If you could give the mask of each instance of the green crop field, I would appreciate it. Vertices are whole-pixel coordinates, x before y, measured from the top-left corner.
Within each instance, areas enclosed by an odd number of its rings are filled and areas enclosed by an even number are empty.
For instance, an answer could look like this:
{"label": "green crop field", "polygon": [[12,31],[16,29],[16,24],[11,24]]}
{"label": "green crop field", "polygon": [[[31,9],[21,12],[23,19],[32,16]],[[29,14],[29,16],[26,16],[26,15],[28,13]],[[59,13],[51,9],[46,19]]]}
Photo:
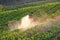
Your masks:
{"label": "green crop field", "polygon": [[[44,32],[40,31],[41,27],[39,26],[37,26],[33,28],[27,30],[23,32],[22,31],[17,29],[18,30],[11,31],[9,30],[8,25],[7,25],[9,21],[16,21],[20,20],[23,16],[30,14],[32,11],[34,13],[33,16],[40,17],[41,17],[41,15],[45,16],[43,15],[46,14],[52,17],[60,15],[60,2],[52,2],[50,3],[46,3],[41,5],[31,6],[20,8],[12,10],[11,8],[11,10],[1,11],[0,12],[0,40],[60,40],[60,23],[55,24],[57,25],[52,25],[52,27],[48,30]],[[0,10],[2,8],[1,6]]]}

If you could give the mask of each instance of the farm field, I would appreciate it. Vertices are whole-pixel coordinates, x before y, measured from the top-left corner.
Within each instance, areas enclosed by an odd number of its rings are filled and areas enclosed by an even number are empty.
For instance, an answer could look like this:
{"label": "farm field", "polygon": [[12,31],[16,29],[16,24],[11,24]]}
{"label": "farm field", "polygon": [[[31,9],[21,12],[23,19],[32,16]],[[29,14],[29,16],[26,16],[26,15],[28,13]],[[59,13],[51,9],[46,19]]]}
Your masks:
{"label": "farm field", "polygon": [[[0,40],[60,40],[60,2],[51,2],[51,3],[46,3],[41,5],[35,5],[35,6],[27,6],[28,7],[18,8],[18,9],[14,9],[13,11],[11,8],[10,10],[6,10],[6,11],[0,11]],[[26,16],[26,15],[29,15],[31,12],[33,12],[33,15],[36,18],[40,19],[40,18],[43,18],[42,20],[44,21],[43,23],[44,23],[43,26],[42,25],[36,25],[35,27],[32,27],[33,28],[27,29],[27,30],[23,31],[19,29],[17,29],[12,31],[9,29],[8,24],[9,21],[15,22],[15,21],[18,21],[21,20],[22,17]],[[54,22],[51,22],[49,21],[50,19],[49,18],[51,18],[51,20],[55,19],[55,20],[57,20],[57,22],[55,21]],[[46,18],[47,18],[49,22],[46,21],[47,23],[44,23]],[[44,19],[44,17],[47,17]],[[44,25],[46,25],[44,26]]]}

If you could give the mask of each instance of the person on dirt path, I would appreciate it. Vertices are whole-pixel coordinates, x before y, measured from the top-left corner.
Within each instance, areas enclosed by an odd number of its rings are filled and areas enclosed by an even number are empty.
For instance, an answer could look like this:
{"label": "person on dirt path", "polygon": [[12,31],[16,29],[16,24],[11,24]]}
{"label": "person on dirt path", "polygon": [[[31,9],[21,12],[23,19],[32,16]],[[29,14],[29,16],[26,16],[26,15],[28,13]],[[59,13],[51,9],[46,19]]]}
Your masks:
{"label": "person on dirt path", "polygon": [[29,18],[32,18],[33,17],[33,13],[32,11],[29,15]]}

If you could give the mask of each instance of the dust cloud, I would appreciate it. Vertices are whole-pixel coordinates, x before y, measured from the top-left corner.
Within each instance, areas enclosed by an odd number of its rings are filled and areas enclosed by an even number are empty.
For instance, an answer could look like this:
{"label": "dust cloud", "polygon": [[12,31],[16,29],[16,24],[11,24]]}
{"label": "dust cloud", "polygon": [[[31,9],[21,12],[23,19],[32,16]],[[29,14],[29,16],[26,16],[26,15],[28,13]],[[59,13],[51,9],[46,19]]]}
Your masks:
{"label": "dust cloud", "polygon": [[21,18],[21,22],[19,21],[13,22],[9,22],[8,26],[10,30],[16,30],[17,29],[26,30],[35,26],[39,23],[37,22],[35,22],[33,17],[29,18],[31,17],[28,15],[25,16]]}

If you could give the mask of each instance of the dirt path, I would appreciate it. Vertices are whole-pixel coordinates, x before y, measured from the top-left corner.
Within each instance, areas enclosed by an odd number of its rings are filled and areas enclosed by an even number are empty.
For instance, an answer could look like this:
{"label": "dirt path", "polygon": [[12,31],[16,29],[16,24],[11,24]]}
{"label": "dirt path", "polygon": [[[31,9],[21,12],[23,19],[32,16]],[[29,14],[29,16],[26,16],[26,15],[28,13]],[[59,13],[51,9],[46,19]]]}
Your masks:
{"label": "dirt path", "polygon": [[[34,20],[33,16],[32,18],[29,18],[29,15],[27,15],[21,19],[21,23],[20,23],[20,20],[15,22],[11,22],[8,25],[10,27],[11,30],[22,29],[23,30],[29,29],[35,27],[36,25],[43,26],[41,28],[42,31],[47,31],[51,26],[60,22],[60,15],[59,16],[56,16],[54,18],[50,18],[48,15],[45,15],[44,17],[41,18],[40,19],[39,18],[37,20]],[[35,19],[36,19],[36,18]],[[39,20],[38,20],[39,19]]]}
{"label": "dirt path", "polygon": [[[49,30],[50,26],[51,28],[53,24],[54,25],[60,23],[60,14],[59,16],[55,16],[52,21],[46,21],[42,23],[44,23],[41,28],[40,30],[44,32],[48,30]],[[46,22],[48,23],[45,23]]]}

